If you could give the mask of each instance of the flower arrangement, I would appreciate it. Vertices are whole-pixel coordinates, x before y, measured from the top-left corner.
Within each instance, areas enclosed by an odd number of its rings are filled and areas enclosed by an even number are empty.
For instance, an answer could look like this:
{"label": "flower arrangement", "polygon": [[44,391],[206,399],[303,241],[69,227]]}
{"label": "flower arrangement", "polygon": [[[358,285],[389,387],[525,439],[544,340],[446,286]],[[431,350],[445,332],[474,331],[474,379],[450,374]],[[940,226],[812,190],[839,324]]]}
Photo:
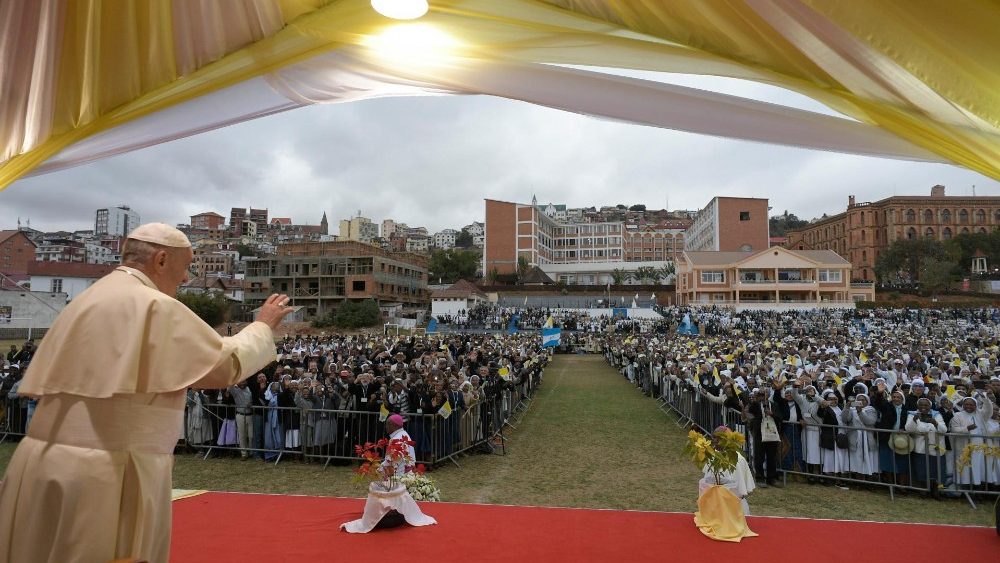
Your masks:
{"label": "flower arrangement", "polygon": [[363,459],[363,463],[354,471],[353,481],[357,483],[364,482],[374,484],[386,491],[394,489],[401,484],[402,472],[397,470],[398,466],[412,467],[414,460],[408,455],[408,447],[413,446],[414,441],[404,438],[389,440],[384,438],[375,443],[368,442],[363,445],[354,446],[356,454]]}
{"label": "flower arrangement", "polygon": [[422,465],[418,465],[415,471],[404,474],[399,480],[406,488],[413,499],[417,501],[425,501],[436,502],[440,501],[440,490],[435,482],[430,477],[425,474],[424,469]]}
{"label": "flower arrangement", "polygon": [[690,430],[688,442],[685,448],[685,452],[699,469],[709,468],[713,474],[717,485],[721,483],[721,477],[723,473],[733,471],[737,465],[739,453],[745,448],[745,438],[742,433],[730,429],[724,426],[719,426],[713,433],[712,440],[695,430]]}
{"label": "flower arrangement", "polygon": [[956,463],[956,468],[958,472],[963,471],[972,464],[972,454],[976,451],[982,452],[986,458],[992,457],[1000,460],[1000,446],[992,446],[988,444],[967,444],[964,448],[959,458]]}

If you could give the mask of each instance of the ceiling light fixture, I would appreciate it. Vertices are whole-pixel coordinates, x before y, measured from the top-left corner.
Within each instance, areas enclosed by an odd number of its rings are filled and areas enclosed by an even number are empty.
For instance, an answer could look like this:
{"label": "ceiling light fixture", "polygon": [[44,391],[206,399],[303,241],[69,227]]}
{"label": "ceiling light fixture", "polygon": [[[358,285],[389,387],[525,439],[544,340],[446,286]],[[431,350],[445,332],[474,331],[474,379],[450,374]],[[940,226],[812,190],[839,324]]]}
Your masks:
{"label": "ceiling light fixture", "polygon": [[371,0],[372,8],[381,15],[394,19],[405,20],[417,19],[426,14],[429,8],[427,0]]}

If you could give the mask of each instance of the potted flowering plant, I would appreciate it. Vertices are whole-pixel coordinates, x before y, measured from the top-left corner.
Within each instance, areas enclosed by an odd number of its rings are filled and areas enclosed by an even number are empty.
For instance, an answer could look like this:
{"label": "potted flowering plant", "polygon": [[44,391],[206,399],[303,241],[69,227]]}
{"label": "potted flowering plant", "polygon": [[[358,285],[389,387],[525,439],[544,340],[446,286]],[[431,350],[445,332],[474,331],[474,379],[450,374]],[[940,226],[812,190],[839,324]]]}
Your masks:
{"label": "potted flowering plant", "polygon": [[717,429],[713,434],[714,442],[704,435],[694,430],[690,430],[688,442],[685,448],[685,452],[700,470],[707,466],[713,474],[717,485],[722,484],[722,475],[735,469],[739,458],[739,454],[745,447],[745,437],[740,433],[723,426]]}
{"label": "potted flowering plant", "polygon": [[364,461],[354,472],[353,481],[359,483],[369,483],[369,489],[380,489],[384,491],[391,491],[400,487],[404,471],[400,469],[413,467],[414,460],[408,455],[408,448],[413,446],[414,442],[406,438],[401,438],[389,440],[384,438],[374,443],[368,442],[362,446],[355,446],[355,452]]}
{"label": "potted flowering plant", "polygon": [[406,473],[400,478],[400,482],[406,487],[408,493],[417,501],[425,501],[436,502],[440,501],[440,490],[437,485],[425,472],[424,465],[416,465],[415,471]]}

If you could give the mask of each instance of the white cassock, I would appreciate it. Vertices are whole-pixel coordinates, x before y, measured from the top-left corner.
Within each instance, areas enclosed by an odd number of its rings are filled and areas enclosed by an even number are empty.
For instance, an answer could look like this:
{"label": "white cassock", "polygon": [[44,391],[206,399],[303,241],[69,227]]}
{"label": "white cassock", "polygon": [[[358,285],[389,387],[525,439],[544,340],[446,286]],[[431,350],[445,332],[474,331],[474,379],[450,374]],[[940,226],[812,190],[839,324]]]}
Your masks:
{"label": "white cassock", "polygon": [[223,388],[246,378],[276,359],[272,330],[263,322],[252,323],[234,337],[221,337],[183,304],[159,291],[149,278],[137,270],[120,266],[75,298],[58,317],[42,342],[19,389],[22,394],[40,397],[27,437],[22,440],[9,463],[0,491],[0,561],[69,563],[132,558],[165,563],[169,557],[173,452],[181,432],[187,387]]}
{"label": "white cassock", "polygon": [[[750,514],[746,496],[757,487],[751,470],[745,458],[739,453],[737,464],[733,471],[720,474],[720,484],[730,490],[736,497],[741,499],[741,503],[745,516]],[[699,482],[699,498],[707,490],[717,484],[714,474],[706,465],[703,478]]]}

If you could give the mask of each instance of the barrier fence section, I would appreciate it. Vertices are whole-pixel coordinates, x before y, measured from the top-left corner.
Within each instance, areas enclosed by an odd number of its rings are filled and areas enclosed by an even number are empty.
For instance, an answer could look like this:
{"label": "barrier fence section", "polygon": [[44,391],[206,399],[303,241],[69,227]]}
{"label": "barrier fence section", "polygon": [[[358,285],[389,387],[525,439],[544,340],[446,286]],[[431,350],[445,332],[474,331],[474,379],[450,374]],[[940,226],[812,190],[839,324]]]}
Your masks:
{"label": "barrier fence section", "polygon": [[[323,462],[325,466],[337,461],[348,462],[360,459],[354,447],[386,437],[383,417],[379,411],[340,410],[269,406],[255,406],[245,409],[228,404],[202,402],[189,393],[184,415],[184,426],[180,446],[187,446],[204,453],[206,458],[215,453],[226,451],[277,463],[287,457]],[[537,367],[518,381],[497,380],[484,389],[486,398],[466,408],[456,408],[446,417],[438,413],[405,413],[406,429],[415,443],[416,462],[433,466],[449,461],[458,465],[457,456],[478,449],[487,454],[506,446],[503,429],[512,428],[527,409],[543,377],[543,369]],[[17,440],[26,435],[36,400],[7,394],[0,398],[0,441]]]}
{"label": "barrier fence section", "polygon": [[[255,407],[243,412],[232,405],[204,404],[189,400],[185,415],[184,442],[190,447],[204,451],[206,458],[214,452],[229,451],[277,462],[285,458],[321,461],[325,464],[361,460],[354,447],[386,437],[383,415],[379,411],[333,410],[292,407]],[[456,408],[446,417],[439,412],[404,413],[407,432],[413,440],[417,463],[434,466],[449,460],[458,466],[457,456],[478,449],[486,453],[492,452],[496,441],[505,448],[504,427],[513,427],[521,413],[525,411],[542,378],[541,371],[535,371],[520,382],[503,382],[488,390],[484,399],[466,408]]]}
{"label": "barrier fence section", "polygon": [[[780,442],[763,442],[759,429],[755,432],[743,421],[743,413],[708,400],[689,380],[668,376],[649,362],[626,362],[608,351],[605,355],[608,362],[645,394],[647,386],[653,388],[661,409],[676,415],[678,427],[695,427],[707,435],[722,424],[743,433],[746,438],[745,456],[760,481],[763,467],[772,463],[786,485],[791,474],[810,481],[831,481],[838,484],[852,483],[862,486],[886,487],[892,499],[898,489],[955,497],[962,496],[975,508],[974,496],[1000,496],[1000,458],[985,456],[975,445],[1000,446],[1000,436],[945,432],[928,433],[881,429],[867,426],[783,423]],[[894,438],[909,453],[899,454],[891,448]],[[808,449],[815,455],[818,448],[819,455],[807,460]],[[768,453],[776,458],[773,462],[766,461]]]}

